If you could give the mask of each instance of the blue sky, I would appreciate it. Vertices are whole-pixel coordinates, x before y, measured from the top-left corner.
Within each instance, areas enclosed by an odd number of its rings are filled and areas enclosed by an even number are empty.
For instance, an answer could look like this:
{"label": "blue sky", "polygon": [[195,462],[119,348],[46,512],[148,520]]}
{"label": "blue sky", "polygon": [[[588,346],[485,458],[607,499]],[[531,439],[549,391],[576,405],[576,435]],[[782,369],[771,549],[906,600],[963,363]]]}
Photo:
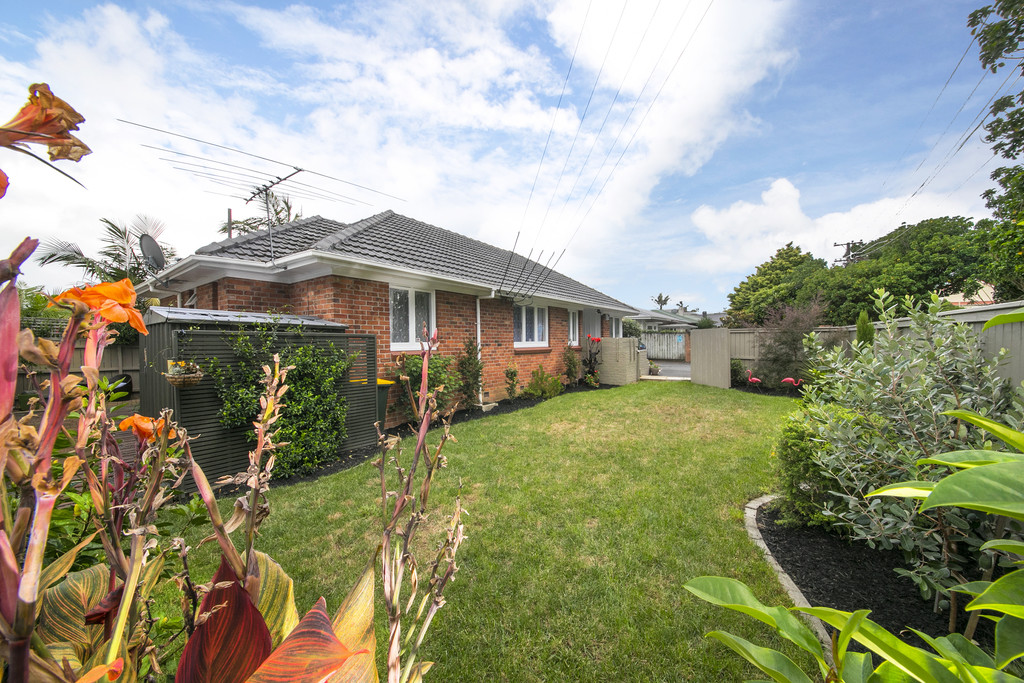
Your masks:
{"label": "blue sky", "polygon": [[[32,82],[44,81],[86,117],[79,135],[95,152],[76,165],[61,165],[88,187],[86,191],[26,158],[4,153],[1,165],[13,182],[0,207],[0,231],[9,246],[25,235],[76,240],[87,253],[97,249],[101,216],[123,222],[145,213],[167,224],[163,238],[184,255],[211,241],[230,207],[237,218],[255,211],[233,195],[243,193],[181,170],[149,145],[277,175],[289,168],[117,121],[121,118],[308,169],[295,179],[350,198],[351,203],[295,196],[301,212],[350,222],[388,209],[551,262],[561,254],[557,269],[636,307],[654,307],[649,298],[661,292],[700,310],[721,310],[732,287],[790,240],[820,257],[838,258],[834,242],[876,238],[901,224],[943,215],[986,216],[980,196],[996,163],[977,132],[956,154],[951,153],[1005,77],[983,74],[973,48],[950,80],[971,39],[965,21],[975,2],[925,0],[838,2],[775,0],[496,0],[481,1],[308,3],[180,1],[101,3],[53,0],[42,9],[22,2],[8,9],[0,29],[0,103],[13,117]],[[79,282],[78,272],[32,265],[25,280],[54,288]]]}

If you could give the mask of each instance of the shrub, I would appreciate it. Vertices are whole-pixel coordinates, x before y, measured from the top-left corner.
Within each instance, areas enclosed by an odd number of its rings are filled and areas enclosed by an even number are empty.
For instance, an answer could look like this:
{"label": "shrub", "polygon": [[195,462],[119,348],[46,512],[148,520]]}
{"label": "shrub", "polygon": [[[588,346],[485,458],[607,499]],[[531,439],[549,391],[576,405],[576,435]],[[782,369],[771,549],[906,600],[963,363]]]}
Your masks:
{"label": "shrub", "polygon": [[875,337],[875,328],[870,322],[867,310],[862,310],[858,316],[856,324],[856,339],[857,343],[863,346],[869,346],[873,344]]}
{"label": "shrub", "polygon": [[570,386],[576,385],[580,377],[581,363],[580,358],[575,350],[567,346],[563,351],[562,358],[564,369],[564,374]]}
{"label": "shrub", "polygon": [[483,363],[481,359],[480,347],[473,338],[469,338],[464,342],[463,352],[456,361],[459,378],[458,392],[463,398],[463,404],[468,405],[475,404],[480,400],[479,395],[482,385]]}
{"label": "shrub", "polygon": [[531,379],[523,391],[524,395],[531,398],[539,398],[545,400],[552,398],[561,394],[564,388],[563,384],[558,376],[548,374],[541,365],[540,366],[531,373]]}
{"label": "shrub", "polygon": [[713,320],[705,314],[698,321],[697,325],[697,329],[711,329],[715,327],[715,324]]}
{"label": "shrub", "polygon": [[[299,341],[283,342],[276,326],[268,325],[249,330],[242,328],[228,335],[235,359],[230,365],[214,357],[204,362],[214,382],[220,404],[220,421],[225,426],[235,428],[251,425],[258,417],[262,392],[263,368],[277,351],[284,363],[295,367],[289,375],[289,402],[277,426],[281,431],[280,440],[286,443],[278,449],[275,476],[282,478],[309,473],[338,458],[340,445],[346,435],[347,401],[340,395],[345,377],[355,358],[330,342],[324,347],[301,341],[301,329],[288,331],[300,333]],[[250,440],[257,438],[249,431]]]}
{"label": "shrub", "polygon": [[738,359],[731,359],[730,364],[730,387],[742,386],[746,384],[746,369],[742,361]]}
{"label": "shrub", "polygon": [[803,343],[804,337],[815,329],[822,317],[823,308],[819,302],[814,301],[803,307],[784,306],[770,312],[765,321],[763,330],[759,334],[759,357],[753,369],[755,375],[761,378],[764,386],[773,389],[784,388],[783,379],[787,377],[797,379],[806,377],[806,356]]}
{"label": "shrub", "polygon": [[508,399],[513,399],[518,395],[519,378],[519,370],[517,365],[514,361],[510,361],[506,367],[504,372],[505,378],[505,386]]}
{"label": "shrub", "polygon": [[840,349],[824,350],[816,334],[806,341],[813,382],[806,388],[802,404],[803,417],[813,433],[813,463],[828,480],[829,497],[820,511],[853,537],[883,548],[901,548],[911,569],[909,573],[925,596],[952,585],[977,558],[977,550],[988,531],[979,515],[943,508],[926,517],[918,516],[912,500],[864,498],[869,491],[902,480],[934,480],[941,474],[934,465],[918,465],[918,461],[947,451],[991,448],[988,435],[943,412],[956,409],[972,410],[1018,427],[1022,419],[1022,392],[995,374],[1004,354],[986,361],[979,342],[970,328],[936,316],[942,306],[936,295],[927,307],[908,297],[904,303],[910,326],[904,333],[897,323],[893,296],[880,292],[876,304],[882,325],[873,348],[867,347],[851,358]]}
{"label": "shrub", "polygon": [[584,382],[593,387],[598,387],[600,382],[599,375],[599,371],[601,343],[601,338],[592,336],[588,334],[587,336],[588,342],[586,355],[582,358],[582,363],[584,370]]}
{"label": "shrub", "polygon": [[625,337],[632,337],[640,340],[643,331],[639,323],[634,320],[625,317],[622,321],[622,335]]}
{"label": "shrub", "polygon": [[[460,379],[455,358],[438,356],[432,358],[428,366],[428,392],[436,392],[437,414],[446,411],[457,398]],[[423,364],[421,356],[408,354],[400,357],[398,363],[400,376],[410,378],[411,389],[399,392],[398,409],[410,420],[416,417],[410,401],[419,399],[415,396],[410,397],[410,393],[418,393]]]}

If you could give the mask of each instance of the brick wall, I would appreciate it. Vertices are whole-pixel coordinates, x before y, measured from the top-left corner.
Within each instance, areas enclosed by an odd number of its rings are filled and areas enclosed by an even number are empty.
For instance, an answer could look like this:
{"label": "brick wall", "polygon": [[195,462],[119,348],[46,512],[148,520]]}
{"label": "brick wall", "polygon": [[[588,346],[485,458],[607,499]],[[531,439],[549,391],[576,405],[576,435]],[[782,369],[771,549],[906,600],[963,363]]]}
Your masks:
{"label": "brick wall", "polygon": [[[277,312],[314,316],[346,324],[350,333],[375,335],[377,339],[378,377],[393,378],[397,375],[395,363],[401,354],[392,352],[390,346],[389,284],[382,282],[331,275],[289,285],[231,278],[198,287],[196,307],[238,311]],[[532,371],[542,365],[548,374],[563,374],[562,354],[568,340],[568,310],[561,308],[548,308],[549,348],[514,350],[513,333],[513,304],[501,299],[480,299],[481,339],[485,401],[496,401],[506,397],[504,370],[513,359],[519,367],[520,388],[529,381]],[[476,339],[476,296],[437,290],[435,294],[436,323],[439,329],[439,354],[445,356],[456,356],[460,354],[467,339]],[[397,385],[390,391],[389,408],[395,404],[400,389]],[[388,427],[398,423],[401,419],[389,410]],[[602,333],[607,334],[609,322],[602,321]]]}

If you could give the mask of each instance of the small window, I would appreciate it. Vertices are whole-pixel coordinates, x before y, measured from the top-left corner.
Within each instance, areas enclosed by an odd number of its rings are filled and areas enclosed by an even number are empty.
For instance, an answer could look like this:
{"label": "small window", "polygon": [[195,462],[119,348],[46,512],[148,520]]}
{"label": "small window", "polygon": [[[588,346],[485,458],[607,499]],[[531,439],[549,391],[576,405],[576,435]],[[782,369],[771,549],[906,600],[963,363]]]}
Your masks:
{"label": "small window", "polygon": [[622,338],[622,319],[613,317],[611,320],[611,336],[614,338]]}
{"label": "small window", "polygon": [[547,308],[543,307],[523,306],[515,306],[513,310],[514,320],[514,341],[516,347],[541,347],[547,345],[548,339]]}
{"label": "small window", "polygon": [[390,292],[390,308],[391,348],[397,350],[419,350],[424,326],[430,334],[434,328],[433,296],[432,292],[403,288],[391,287]]}
{"label": "small window", "polygon": [[579,311],[568,311],[568,344],[571,346],[579,346]]}

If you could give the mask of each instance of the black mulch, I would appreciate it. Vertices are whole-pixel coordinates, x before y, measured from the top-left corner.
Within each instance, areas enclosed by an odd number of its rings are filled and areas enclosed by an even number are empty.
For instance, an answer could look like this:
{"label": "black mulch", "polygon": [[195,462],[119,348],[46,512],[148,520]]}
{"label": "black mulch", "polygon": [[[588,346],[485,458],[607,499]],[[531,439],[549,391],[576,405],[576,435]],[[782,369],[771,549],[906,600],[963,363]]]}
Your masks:
{"label": "black mulch", "polygon": [[[758,527],[772,554],[800,589],[811,605],[824,606],[851,612],[861,609],[871,609],[869,618],[901,637],[904,641],[922,647],[923,641],[905,628],[912,627],[935,637],[948,634],[949,612],[933,613],[931,600],[923,600],[914,582],[895,573],[893,569],[903,566],[902,552],[871,549],[867,544],[849,542],[819,527],[783,527],[775,523],[779,515],[769,506],[763,506],[757,516]],[[992,650],[993,632],[989,621],[982,617],[974,637],[985,649]],[[969,616],[962,609],[966,596],[961,596],[961,607],[958,614],[957,629],[962,634]]]}

